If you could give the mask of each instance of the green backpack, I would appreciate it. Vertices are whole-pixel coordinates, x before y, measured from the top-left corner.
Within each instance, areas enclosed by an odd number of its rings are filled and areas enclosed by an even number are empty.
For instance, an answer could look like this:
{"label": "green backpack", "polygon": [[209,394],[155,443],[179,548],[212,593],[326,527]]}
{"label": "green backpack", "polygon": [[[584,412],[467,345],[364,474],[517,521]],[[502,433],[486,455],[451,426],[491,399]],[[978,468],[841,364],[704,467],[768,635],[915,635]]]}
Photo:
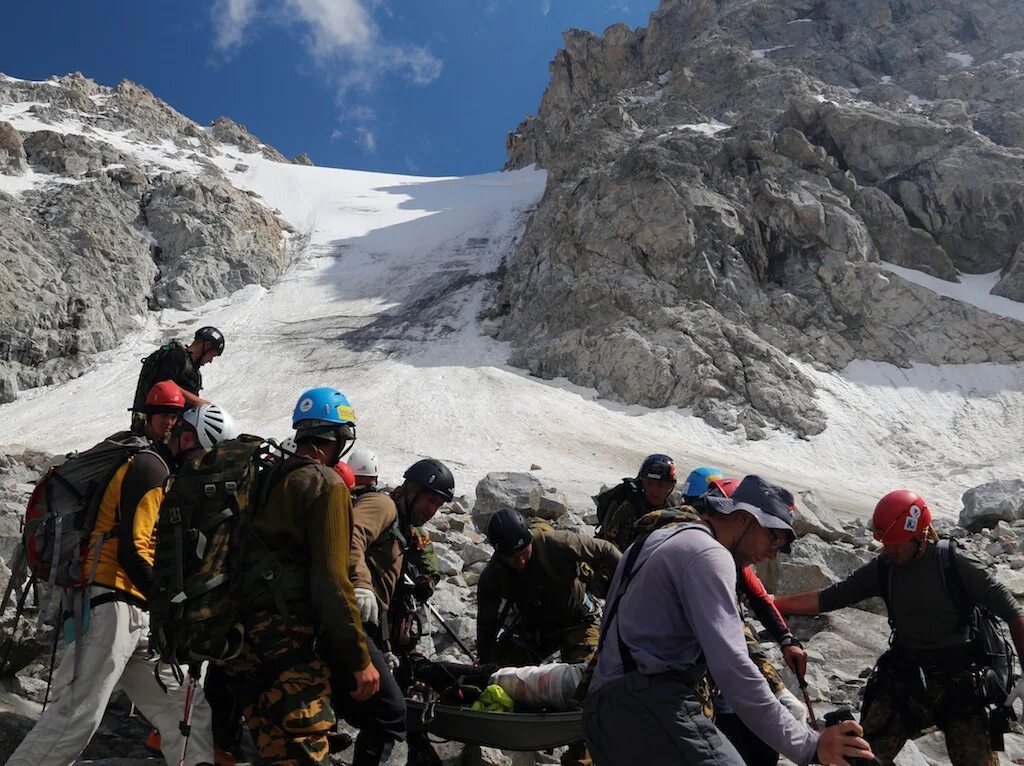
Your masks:
{"label": "green backpack", "polygon": [[286,570],[252,528],[255,515],[276,482],[292,469],[308,464],[305,460],[288,460],[273,441],[244,434],[236,439],[226,441],[184,463],[162,503],[157,525],[153,581],[148,601],[150,614],[150,646],[163,661],[175,665],[205,661],[224,662],[238,654],[244,635],[242,616],[262,599],[287,616],[286,602],[307,592],[307,574]]}

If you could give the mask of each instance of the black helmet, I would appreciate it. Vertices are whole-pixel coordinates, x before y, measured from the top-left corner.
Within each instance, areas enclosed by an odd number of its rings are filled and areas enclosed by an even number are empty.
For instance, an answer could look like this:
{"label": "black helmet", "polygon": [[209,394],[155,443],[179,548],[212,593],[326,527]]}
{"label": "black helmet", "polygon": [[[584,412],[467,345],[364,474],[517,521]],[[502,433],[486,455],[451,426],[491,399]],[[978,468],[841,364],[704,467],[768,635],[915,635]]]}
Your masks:
{"label": "black helmet", "polygon": [[513,556],[524,550],[532,541],[532,536],[525,517],[517,510],[510,508],[503,508],[494,513],[489,520],[487,528],[487,538],[489,542],[501,556]]}
{"label": "black helmet", "polygon": [[194,337],[194,341],[211,342],[216,348],[218,354],[222,354],[225,346],[225,341],[223,333],[216,328],[211,326],[204,326],[197,330]]}
{"label": "black helmet", "polygon": [[673,459],[667,455],[658,453],[652,454],[645,458],[638,474],[638,478],[644,478],[661,481],[670,481],[675,482],[677,479],[676,469]]}
{"label": "black helmet", "polygon": [[439,460],[428,458],[418,461],[410,466],[404,474],[404,479],[417,483],[425,489],[439,495],[447,502],[451,502],[454,497],[455,482],[451,471]]}

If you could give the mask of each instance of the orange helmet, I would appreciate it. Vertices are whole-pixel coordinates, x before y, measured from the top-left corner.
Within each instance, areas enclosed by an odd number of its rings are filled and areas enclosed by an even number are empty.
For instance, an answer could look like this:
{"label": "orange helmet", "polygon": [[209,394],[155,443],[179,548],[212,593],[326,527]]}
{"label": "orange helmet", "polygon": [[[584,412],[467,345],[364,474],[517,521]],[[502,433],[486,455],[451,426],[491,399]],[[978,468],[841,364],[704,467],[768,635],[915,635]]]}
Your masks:
{"label": "orange helmet", "polygon": [[884,544],[899,544],[908,542],[917,537],[930,526],[932,518],[931,512],[923,498],[910,490],[903,489],[890,492],[880,499],[874,510],[872,524],[874,539]]}
{"label": "orange helmet", "polygon": [[335,464],[334,469],[341,478],[347,487],[351,490],[356,485],[356,477],[351,467],[345,461],[340,461]]}
{"label": "orange helmet", "polygon": [[147,394],[143,411],[148,414],[167,413],[181,414],[185,407],[185,399],[182,391],[179,386],[169,379],[156,383]]}

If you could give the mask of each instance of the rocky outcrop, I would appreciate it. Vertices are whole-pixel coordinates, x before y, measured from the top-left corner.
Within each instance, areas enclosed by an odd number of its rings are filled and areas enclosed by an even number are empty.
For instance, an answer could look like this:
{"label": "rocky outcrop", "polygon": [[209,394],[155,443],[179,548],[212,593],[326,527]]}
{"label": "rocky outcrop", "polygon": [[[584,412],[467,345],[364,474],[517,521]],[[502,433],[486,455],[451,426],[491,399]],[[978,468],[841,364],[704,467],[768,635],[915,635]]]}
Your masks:
{"label": "rocky outcrop", "polygon": [[280,162],[288,162],[276,149],[260,142],[248,132],[244,125],[240,125],[229,118],[223,116],[216,119],[209,129],[212,137],[218,142],[237,146],[245,152],[250,153],[260,153],[268,159]]}
{"label": "rocky outcrop", "polygon": [[964,505],[959,517],[959,525],[974,532],[987,528],[995,527],[999,521],[1012,522],[1024,519],[1024,481],[1017,479],[1008,479],[989,482],[966,491],[962,498]]}
{"label": "rocky outcrop", "polygon": [[207,131],[173,110],[144,88],[126,81],[110,89],[76,74],[37,84],[0,77],[0,109],[12,113],[11,122],[0,122],[0,175],[31,177],[12,194],[0,193],[0,264],[0,403],[14,400],[20,390],[76,376],[89,365],[92,353],[112,347],[139,324],[147,311],[165,308],[188,309],[251,284],[271,285],[290,263],[296,252],[288,235],[292,230],[258,199],[234,187],[210,160],[223,142],[283,162],[283,157],[248,134],[243,127],[223,118]]}
{"label": "rocky outcrop", "polygon": [[151,298],[157,306],[191,307],[252,283],[270,286],[289,264],[292,254],[286,246],[285,231],[280,220],[259,202],[220,178],[205,175],[194,177],[179,173],[157,179],[143,199],[142,215],[147,229],[155,241],[153,257],[160,273]]}
{"label": "rocky outcrop", "polygon": [[1016,11],[1009,0],[978,6],[965,0],[815,4],[794,0],[747,3],[737,0],[664,0],[645,28],[610,27],[602,37],[572,29],[551,65],[551,79],[538,111],[508,136],[509,168],[535,163],[549,169],[547,191],[506,271],[488,319],[500,323],[499,337],[513,343],[513,362],[544,378],[564,376],[614,399],[656,407],[685,405],[717,426],[757,438],[777,426],[811,436],[827,426],[804,364],[836,371],[855,359],[907,363],[1009,362],[1024,358],[1022,325],[942,297],[885,271],[883,260],[952,281],[960,273],[1005,272],[996,294],[1020,295],[1015,253],[1024,239],[1024,156],[1013,137],[1022,99]]}

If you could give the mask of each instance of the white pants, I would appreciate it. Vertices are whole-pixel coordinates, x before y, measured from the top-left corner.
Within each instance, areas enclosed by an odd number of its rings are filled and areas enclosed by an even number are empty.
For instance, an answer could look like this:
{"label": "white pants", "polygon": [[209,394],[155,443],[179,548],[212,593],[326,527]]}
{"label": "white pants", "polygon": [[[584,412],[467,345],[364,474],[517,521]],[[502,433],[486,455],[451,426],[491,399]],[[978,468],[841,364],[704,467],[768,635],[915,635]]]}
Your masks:
{"label": "white pants", "polygon": [[[183,740],[178,727],[183,715],[187,684],[178,684],[168,666],[162,666],[160,676],[168,691],[162,690],[155,677],[156,660],[147,658],[149,615],[143,610],[123,602],[111,602],[92,608],[87,634],[78,642],[68,647],[54,677],[50,702],[37,723],[8,761],[6,766],[72,766],[98,729],[111,695],[118,688],[123,689],[141,713],[160,731],[162,752],[169,766],[178,766]],[[193,698],[191,729],[185,760],[187,766],[214,762],[210,709],[203,693],[201,684],[197,684]],[[72,684],[77,650],[79,674]],[[93,598],[109,590],[93,589]]]}

